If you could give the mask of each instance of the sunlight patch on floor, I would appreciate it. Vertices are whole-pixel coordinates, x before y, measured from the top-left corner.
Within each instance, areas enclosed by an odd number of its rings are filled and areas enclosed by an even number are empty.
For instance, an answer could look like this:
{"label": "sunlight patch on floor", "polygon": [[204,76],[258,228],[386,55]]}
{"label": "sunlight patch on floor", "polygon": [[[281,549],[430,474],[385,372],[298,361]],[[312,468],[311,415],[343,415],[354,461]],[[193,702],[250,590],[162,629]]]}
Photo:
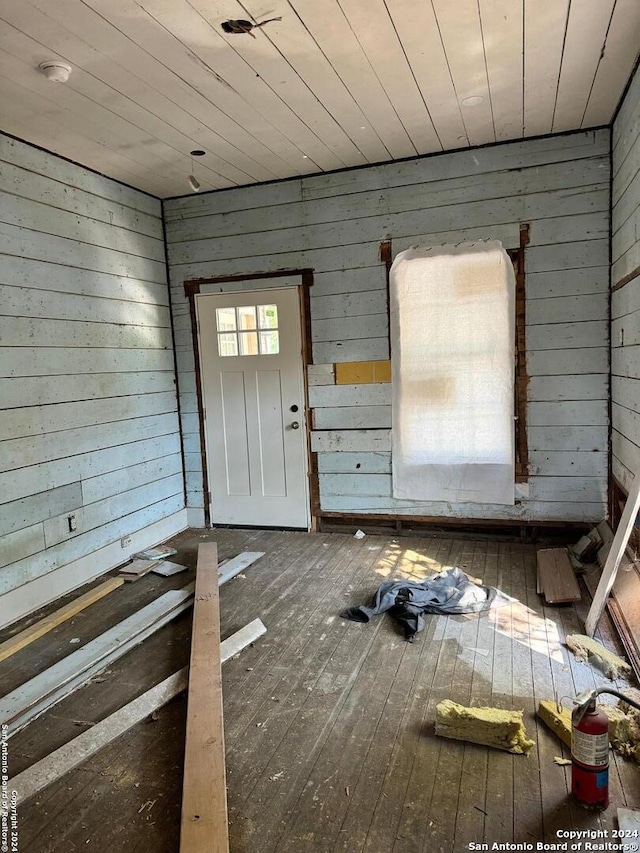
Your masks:
{"label": "sunlight patch on floor", "polygon": [[421,581],[433,574],[441,571],[443,567],[438,561],[423,554],[410,549],[405,549],[399,558],[397,554],[392,554],[379,562],[375,569],[376,573],[386,578],[392,575],[399,580]]}
{"label": "sunlight patch on floor", "polygon": [[561,641],[557,626],[552,620],[542,618],[530,608],[520,602],[491,610],[488,615],[489,620],[493,625],[496,631],[548,658],[559,663],[564,663]]}

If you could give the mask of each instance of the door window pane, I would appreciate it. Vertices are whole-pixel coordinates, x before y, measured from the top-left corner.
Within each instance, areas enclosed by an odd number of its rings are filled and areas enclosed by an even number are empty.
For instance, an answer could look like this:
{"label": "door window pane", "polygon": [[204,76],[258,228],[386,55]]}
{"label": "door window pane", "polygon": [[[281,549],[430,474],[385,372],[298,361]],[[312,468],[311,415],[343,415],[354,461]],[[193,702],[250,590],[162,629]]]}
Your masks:
{"label": "door window pane", "polygon": [[239,334],[239,354],[243,356],[253,355],[257,355],[259,351],[258,348],[258,340],[256,332],[245,332]]}
{"label": "door window pane", "polygon": [[279,354],[279,333],[276,329],[271,331],[260,331],[260,354],[266,355],[268,354]]}
{"label": "door window pane", "polygon": [[222,334],[218,334],[218,352],[221,357],[232,356],[238,356],[238,346],[237,335],[234,333],[224,333]]}
{"label": "door window pane", "polygon": [[274,329],[278,327],[277,305],[259,305],[258,309],[259,325],[260,329]]}
{"label": "door window pane", "polygon": [[242,306],[237,308],[238,320],[238,326],[239,330],[253,330],[257,328],[256,319],[256,310],[255,306]]}
{"label": "door window pane", "polygon": [[217,332],[226,332],[235,331],[236,327],[236,317],[235,310],[232,306],[231,308],[220,308],[216,309],[216,316]]}

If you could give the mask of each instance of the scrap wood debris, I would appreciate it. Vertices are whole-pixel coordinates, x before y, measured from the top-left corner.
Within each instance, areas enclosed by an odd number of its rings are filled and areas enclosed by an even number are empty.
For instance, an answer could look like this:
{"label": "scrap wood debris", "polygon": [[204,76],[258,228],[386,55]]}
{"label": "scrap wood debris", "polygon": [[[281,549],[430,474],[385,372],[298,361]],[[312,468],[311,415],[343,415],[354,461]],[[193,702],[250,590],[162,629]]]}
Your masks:
{"label": "scrap wood debris", "polygon": [[620,657],[606,649],[601,643],[591,637],[584,635],[574,634],[566,636],[566,645],[574,654],[577,660],[583,662],[590,660],[609,678],[615,680],[621,673],[630,674],[632,670],[630,665]]}
{"label": "scrap wood debris", "polygon": [[476,708],[466,707],[447,699],[437,704],[435,732],[437,735],[459,740],[467,741],[500,749],[516,754],[528,754],[534,745],[534,741],[527,738],[522,711],[511,711],[488,707],[480,707]]}
{"label": "scrap wood debris", "polygon": [[252,23],[251,21],[241,19],[235,20],[229,20],[222,22],[221,26],[224,32],[231,34],[249,34],[252,38],[256,38],[252,30],[263,27],[270,22],[281,21],[283,17],[275,17],[261,22]]}

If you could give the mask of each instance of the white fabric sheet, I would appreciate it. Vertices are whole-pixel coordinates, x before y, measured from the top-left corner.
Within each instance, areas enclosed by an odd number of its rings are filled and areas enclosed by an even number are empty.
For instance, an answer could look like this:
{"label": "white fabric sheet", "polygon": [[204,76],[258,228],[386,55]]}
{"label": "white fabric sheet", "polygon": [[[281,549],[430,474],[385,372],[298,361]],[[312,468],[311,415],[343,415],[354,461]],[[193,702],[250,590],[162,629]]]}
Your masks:
{"label": "white fabric sheet", "polygon": [[397,255],[391,270],[390,290],[393,416],[393,494],[396,498],[430,501],[466,502],[510,505],[514,503],[514,382],[515,278],[512,262],[498,240],[409,250]]}

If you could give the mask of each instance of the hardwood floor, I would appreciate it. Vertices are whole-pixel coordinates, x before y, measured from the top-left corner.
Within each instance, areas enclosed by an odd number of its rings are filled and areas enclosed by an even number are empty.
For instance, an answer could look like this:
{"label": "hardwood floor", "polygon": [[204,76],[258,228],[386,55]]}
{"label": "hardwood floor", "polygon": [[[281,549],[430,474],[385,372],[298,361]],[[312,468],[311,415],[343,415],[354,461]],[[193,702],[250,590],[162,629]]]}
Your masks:
{"label": "hardwood floor", "polygon": [[[533,716],[537,701],[611,683],[589,665],[577,663],[563,645],[565,634],[579,631],[589,605],[587,592],[577,606],[544,607],[535,589],[535,546],[493,540],[366,536],[223,529],[186,532],[174,540],[178,560],[194,567],[198,542],[214,538],[222,560],[244,550],[264,550],[266,556],[220,590],[223,638],[260,616],[268,634],[223,667],[231,851],[238,853],[463,853],[471,843],[558,841],[558,829],[614,829],[616,807],[640,807],[640,769],[612,753],[609,810],[600,814],[585,811],[569,799],[570,769],[553,763],[567,748]],[[174,853],[178,848],[180,802],[186,703],[183,695],[20,809],[20,850],[38,853],[84,850],[136,853]],[[188,662],[191,614],[187,612],[10,740],[10,775],[17,773]],[[427,616],[426,627],[413,644],[407,644],[387,615],[362,626],[338,617],[345,606],[364,602],[387,577],[419,577],[453,564],[516,598],[518,602],[480,617]],[[7,692],[78,647],[69,640],[87,642],[165,590],[185,585],[192,572],[165,579],[152,575],[121,588],[0,665],[3,692]],[[445,697],[467,704],[524,709],[527,731],[537,744],[528,758],[434,736],[435,705]],[[616,645],[606,616],[600,634],[607,645]]]}

